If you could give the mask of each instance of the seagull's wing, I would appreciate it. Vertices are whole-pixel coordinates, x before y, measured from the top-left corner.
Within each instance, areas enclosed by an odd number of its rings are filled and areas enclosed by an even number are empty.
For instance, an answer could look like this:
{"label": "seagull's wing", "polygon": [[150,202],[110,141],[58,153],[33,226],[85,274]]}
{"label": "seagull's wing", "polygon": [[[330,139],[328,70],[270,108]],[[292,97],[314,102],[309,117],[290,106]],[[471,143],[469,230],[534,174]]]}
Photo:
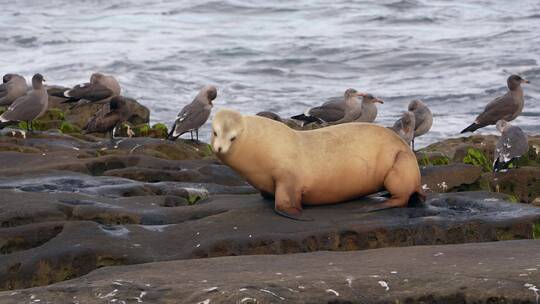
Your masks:
{"label": "seagull's wing", "polygon": [[515,126],[510,126],[506,131],[504,137],[506,137],[507,149],[509,154],[511,158],[520,157],[527,153],[529,149],[528,140],[527,135],[519,127]]}
{"label": "seagull's wing", "polygon": [[509,93],[497,98],[486,105],[484,110],[476,119],[476,123],[481,126],[491,125],[502,119],[509,121],[515,112],[519,109],[519,105],[514,102],[512,97]]}
{"label": "seagull's wing", "polygon": [[89,133],[102,132],[106,132],[112,129],[121,119],[119,111],[111,110],[108,106],[104,106],[97,112],[91,117],[87,124],[83,129]]}
{"label": "seagull's wing", "polygon": [[68,97],[70,101],[77,101],[83,99],[91,101],[98,101],[112,96],[113,94],[112,90],[100,84],[85,83],[76,86],[70,90],[65,92],[65,96]]}
{"label": "seagull's wing", "polygon": [[0,119],[4,120],[15,121],[22,121],[34,119],[41,112],[41,108],[39,106],[39,101],[41,97],[35,94],[27,94],[16,99],[0,117]]}
{"label": "seagull's wing", "polygon": [[8,91],[8,87],[7,83],[4,83],[0,84],[0,98],[5,97],[7,95]]}
{"label": "seagull's wing", "polygon": [[196,102],[192,102],[184,107],[180,113],[179,113],[175,122],[175,127],[173,135],[176,137],[182,134],[191,130],[200,128],[208,119],[210,114],[210,110],[206,108],[203,104]]}
{"label": "seagull's wing", "polygon": [[308,111],[308,114],[323,120],[327,122],[333,122],[338,120],[344,117],[345,113],[345,103],[342,101],[331,101],[323,104],[323,105],[312,108]]}

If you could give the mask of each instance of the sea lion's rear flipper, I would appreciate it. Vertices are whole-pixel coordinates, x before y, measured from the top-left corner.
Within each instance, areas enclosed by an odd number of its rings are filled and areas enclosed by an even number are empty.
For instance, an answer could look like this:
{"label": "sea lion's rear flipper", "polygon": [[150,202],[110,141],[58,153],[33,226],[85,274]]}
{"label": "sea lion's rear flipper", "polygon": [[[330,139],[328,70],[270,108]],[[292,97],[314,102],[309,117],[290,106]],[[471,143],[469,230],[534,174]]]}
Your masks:
{"label": "sea lion's rear flipper", "polygon": [[386,200],[385,202],[384,202],[363,208],[362,209],[362,213],[370,213],[384,210],[396,208],[401,207],[406,207],[404,206],[397,206],[393,204],[389,203],[388,204]]}
{"label": "sea lion's rear flipper", "polygon": [[427,197],[425,193],[424,193],[422,189],[418,189],[417,191],[410,195],[407,207],[423,207],[426,205],[424,204],[427,199]]}
{"label": "sea lion's rear flipper", "polygon": [[279,215],[293,220],[302,221],[313,221],[313,219],[304,215],[303,213],[295,214],[288,213],[279,209],[275,208],[274,211]]}

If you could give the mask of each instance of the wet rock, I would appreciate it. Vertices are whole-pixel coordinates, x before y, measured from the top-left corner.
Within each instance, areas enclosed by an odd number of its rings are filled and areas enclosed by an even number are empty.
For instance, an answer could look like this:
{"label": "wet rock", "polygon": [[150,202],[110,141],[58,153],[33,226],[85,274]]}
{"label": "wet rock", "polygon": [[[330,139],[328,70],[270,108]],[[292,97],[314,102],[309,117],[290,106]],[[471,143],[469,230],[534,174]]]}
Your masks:
{"label": "wet rock", "polygon": [[46,303],[61,303],[75,299],[81,303],[140,303],[323,303],[536,303],[540,273],[537,262],[540,258],[540,241],[508,241],[500,242],[445,246],[427,246],[400,248],[390,248],[351,252],[323,252],[278,256],[271,255],[231,257],[150,263],[139,265],[101,268],[81,278],[48,286],[0,293],[3,303],[23,303],[31,299]]}
{"label": "wet rock", "polygon": [[[273,211],[273,202],[264,200],[258,195],[213,195],[192,205],[184,205],[182,199],[174,201],[177,196],[189,201],[194,192],[187,187],[188,196],[181,189],[157,185],[162,191],[158,192],[149,185],[142,185],[153,194],[138,193],[134,195],[105,195],[103,186],[98,187],[82,182],[75,187],[81,191],[67,192],[62,188],[49,187],[50,183],[43,180],[43,188],[33,188],[19,181],[13,181],[16,190],[0,190],[0,221],[10,227],[9,236],[22,235],[21,244],[28,244],[0,257],[0,287],[4,289],[21,288],[48,284],[82,275],[101,266],[147,263],[155,261],[257,254],[284,254],[325,250],[360,250],[387,247],[474,242],[532,238],[540,221],[540,209],[530,206],[505,202],[506,195],[480,192],[437,194],[430,197],[425,206],[370,212],[366,210],[381,202],[380,198],[366,198],[336,205],[305,208],[304,213],[315,220],[311,222],[297,222],[276,215]],[[62,228],[61,232],[49,239],[47,235],[41,238],[44,243],[36,247],[31,234],[25,234],[20,231],[38,231],[40,226],[53,221]],[[108,187],[123,187],[123,184],[113,184]]]}
{"label": "wet rock", "polygon": [[511,169],[505,172],[487,173],[483,175],[480,183],[483,188],[490,191],[506,193],[515,197],[516,201],[519,201],[523,203],[532,203],[540,198],[540,167],[520,167],[522,168]]}
{"label": "wet rock", "polygon": [[432,166],[421,168],[422,180],[423,189],[429,192],[450,192],[459,190],[462,187],[476,183],[481,178],[482,170],[480,167],[466,164],[453,164],[451,165],[446,165]]}
{"label": "wet rock", "polygon": [[[53,110],[62,112],[62,120],[67,121],[81,130],[94,114],[109,104],[105,102],[96,102],[74,107],[74,103],[64,103],[64,101],[68,99],[54,96],[49,96],[49,113]],[[129,123],[136,125],[148,123],[150,114],[149,109],[138,102],[135,99],[124,97],[133,114],[128,120]],[[40,118],[40,121],[45,122],[52,120],[48,115]],[[64,88],[49,88],[49,90],[61,90]]]}
{"label": "wet rock", "polygon": [[[36,171],[59,170],[79,172],[89,174],[99,175],[108,170],[125,168],[130,166],[157,169],[181,171],[186,163],[175,163],[174,161],[189,159],[195,160],[203,158],[213,160],[213,154],[207,144],[199,144],[188,141],[172,141],[150,138],[125,138],[119,139],[116,147],[111,147],[107,141],[87,135],[79,136],[48,132],[27,134],[25,138],[11,136],[12,131],[2,130],[4,135],[0,137],[0,175],[8,176],[14,174],[28,173]],[[199,166],[206,166],[209,162],[203,162]],[[165,162],[169,160],[174,162]]]}
{"label": "wet rock", "polygon": [[[484,154],[489,161],[492,162],[495,145],[499,137],[492,135],[474,135],[467,137],[453,138],[444,140],[430,145],[417,152],[417,157],[421,164],[424,155],[430,156],[432,153],[436,153],[445,157],[446,157],[453,162],[460,163],[467,154],[470,148],[477,150]],[[521,164],[524,165],[529,165],[540,166],[540,135],[535,135],[533,136],[529,136],[529,151],[528,155],[524,157]]]}
{"label": "wet rock", "polygon": [[[205,177],[206,182],[141,182],[129,179],[111,176],[91,176],[81,173],[58,171],[50,171],[48,172],[35,172],[31,175],[22,175],[7,177],[0,177],[0,189],[14,189],[19,191],[32,192],[60,192],[83,193],[89,195],[95,195],[107,197],[123,197],[157,195],[173,195],[188,198],[191,193],[195,191],[202,191],[209,194],[243,194],[256,193],[256,190],[244,182],[239,183],[235,186],[218,184],[219,180],[213,181],[211,177]],[[192,189],[191,192],[185,189]]]}

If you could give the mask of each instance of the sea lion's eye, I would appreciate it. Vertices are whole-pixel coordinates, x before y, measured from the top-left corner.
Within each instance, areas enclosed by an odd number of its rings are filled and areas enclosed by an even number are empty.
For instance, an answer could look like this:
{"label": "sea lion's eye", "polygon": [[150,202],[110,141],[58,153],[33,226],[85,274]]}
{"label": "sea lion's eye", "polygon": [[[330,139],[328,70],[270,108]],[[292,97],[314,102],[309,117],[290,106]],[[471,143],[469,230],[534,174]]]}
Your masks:
{"label": "sea lion's eye", "polygon": [[217,134],[215,130],[213,133],[213,134],[216,138],[217,136]]}
{"label": "sea lion's eye", "polygon": [[231,138],[230,141],[233,142],[236,138],[236,136],[235,136]]}

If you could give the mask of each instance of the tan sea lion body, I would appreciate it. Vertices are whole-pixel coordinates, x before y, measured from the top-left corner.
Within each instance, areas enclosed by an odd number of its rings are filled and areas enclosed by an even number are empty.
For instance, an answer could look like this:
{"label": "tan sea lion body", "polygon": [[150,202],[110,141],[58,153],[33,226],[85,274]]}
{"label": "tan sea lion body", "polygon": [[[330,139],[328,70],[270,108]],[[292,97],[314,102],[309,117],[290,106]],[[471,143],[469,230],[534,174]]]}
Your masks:
{"label": "tan sea lion body", "polygon": [[278,122],[255,116],[243,116],[239,113],[228,110],[222,110],[216,114],[212,124],[213,128],[212,145],[219,159],[246,178],[251,185],[264,192],[274,194],[276,199],[276,211],[292,217],[300,213],[302,204],[310,205],[333,204],[377,192],[384,188],[393,196],[384,203],[387,207],[405,206],[413,193],[421,194],[420,173],[415,156],[406,143],[393,132],[383,127],[367,123],[349,123],[308,131],[296,131]]}

